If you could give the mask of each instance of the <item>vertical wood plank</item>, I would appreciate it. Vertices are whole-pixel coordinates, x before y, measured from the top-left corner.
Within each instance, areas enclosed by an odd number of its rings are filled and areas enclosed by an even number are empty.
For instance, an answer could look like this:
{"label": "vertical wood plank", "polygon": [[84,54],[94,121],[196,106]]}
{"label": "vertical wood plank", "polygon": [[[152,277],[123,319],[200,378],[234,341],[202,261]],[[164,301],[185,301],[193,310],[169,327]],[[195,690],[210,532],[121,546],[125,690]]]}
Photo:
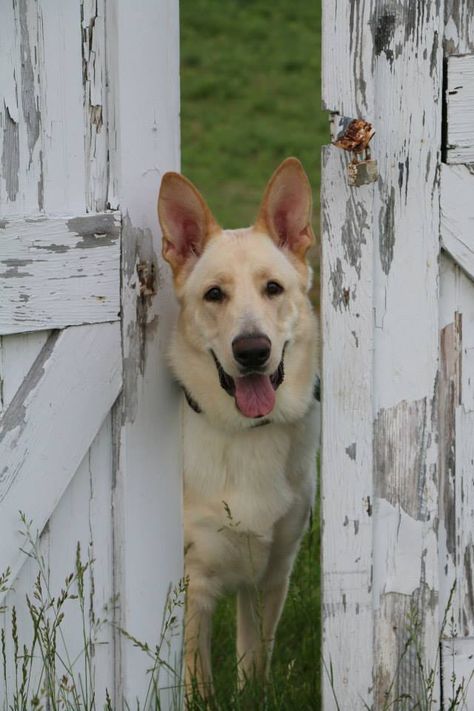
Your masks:
{"label": "vertical wood plank", "polygon": [[[443,3],[383,3],[362,1],[347,4],[326,2],[324,6],[324,100],[327,108],[341,115],[357,116],[373,122],[376,133],[372,153],[378,162],[379,174],[368,216],[368,232],[374,244],[372,273],[374,350],[372,363],[350,365],[352,377],[357,381],[358,368],[370,368],[373,380],[372,402],[374,447],[373,460],[373,588],[374,625],[373,656],[374,707],[379,708],[405,693],[418,700],[423,695],[422,671],[413,652],[403,655],[410,618],[417,617],[419,627],[418,635],[426,673],[435,668],[438,645],[437,470],[437,412],[434,398],[438,363],[438,332],[439,172],[441,133]],[[343,551],[346,539],[335,531],[334,551]],[[357,673],[349,676],[348,688],[357,689],[358,680]],[[335,395],[325,382],[325,399]],[[326,361],[331,353],[324,343]],[[333,314],[335,330],[338,315]]]}
{"label": "vertical wood plank", "polygon": [[372,367],[373,337],[372,303],[372,274],[373,248],[370,219],[374,190],[373,185],[354,190],[347,185],[345,169],[346,158],[335,148],[327,146],[323,151],[323,184],[321,197],[323,225],[322,301],[324,354],[323,359],[322,499],[323,517],[323,701],[325,710],[336,708],[335,695],[342,708],[358,708],[362,700],[370,705],[372,697],[373,635],[372,602]]}
{"label": "vertical wood plank", "polygon": [[[156,214],[156,200],[161,177],[166,170],[179,169],[179,41],[178,4],[171,0],[150,0],[137,4],[122,0],[107,3],[108,62],[112,105],[109,110],[115,124],[117,151],[111,155],[111,184],[116,188],[123,216],[123,286],[122,297],[124,384],[123,396],[115,414],[116,448],[116,473],[114,507],[116,577],[119,596],[118,625],[153,646],[158,643],[168,590],[182,578],[181,477],[177,397],[165,365],[168,338],[175,314],[169,277],[158,261],[160,238]],[[117,639],[116,706],[121,707],[126,700],[132,706],[144,687],[150,660],[123,637]],[[155,294],[141,294],[137,266],[143,262],[150,274],[154,274]],[[169,663],[179,671],[179,665],[174,657],[180,647],[177,636],[169,650]],[[163,685],[176,683],[176,678],[163,679]]]}
{"label": "vertical wood plank", "polygon": [[446,68],[447,75],[446,80],[445,100],[446,104],[446,163],[451,164],[466,164],[474,162],[474,54],[469,55],[448,57]]}
{"label": "vertical wood plank", "polygon": [[[464,683],[466,690],[465,709],[471,708],[474,701],[474,692],[470,680],[474,672],[474,599],[472,591],[474,541],[473,537],[474,459],[473,433],[474,425],[474,283],[451,257],[447,255],[442,257],[441,268],[440,315],[441,333],[440,420],[441,501],[440,506],[440,605],[442,613],[447,609],[447,623],[444,631],[442,648],[443,660],[444,698],[453,697],[457,687]],[[451,607],[447,608],[452,591]],[[445,376],[451,374],[451,381]]]}
{"label": "vertical wood plank", "polygon": [[[57,598],[65,585],[65,576],[75,572],[77,544],[79,543],[82,562],[93,561],[84,575],[84,618],[78,600],[69,600],[64,607],[64,617],[57,638],[58,652],[65,665],[57,661],[57,676],[69,676],[68,666],[72,667],[76,684],[81,676],[85,695],[94,689],[97,708],[104,708],[107,688],[112,694],[114,665],[112,625],[106,623],[112,609],[112,520],[111,499],[112,465],[111,418],[109,414],[40,536],[38,550],[44,558],[42,585],[44,594]],[[36,560],[26,559],[14,584],[14,588],[4,601],[7,611],[0,619],[0,624],[8,630],[7,639],[7,690],[0,684],[0,705],[6,702],[5,696],[8,690],[10,705],[15,687],[14,653],[11,642],[11,610],[15,606],[20,644],[30,646],[33,638],[33,624],[26,603],[26,596],[36,602],[32,595],[36,577],[40,569]],[[92,659],[92,679],[88,679],[89,671],[85,669],[84,632],[94,642],[88,650]],[[33,665],[32,684],[37,683],[42,672],[41,655],[37,653],[37,659]],[[17,528],[23,528],[18,515]],[[77,593],[75,587],[69,592]],[[38,533],[33,529],[33,537]],[[82,696],[78,683],[78,693]]]}
{"label": "vertical wood plank", "polygon": [[0,108],[3,131],[2,154],[2,179],[0,183],[0,200],[2,204],[2,217],[15,216],[25,217],[46,211],[50,214],[81,214],[85,211],[84,188],[84,125],[80,13],[78,4],[53,0],[39,0],[35,2],[1,0],[0,7],[2,20],[0,28]]}
{"label": "vertical wood plank", "polygon": [[[84,117],[84,98],[81,44],[81,20],[79,3],[56,0],[41,0],[38,4],[41,21],[41,55],[42,73],[39,80],[42,111],[41,124],[42,152],[39,158],[38,209],[46,211],[49,215],[82,214],[86,211],[85,190]],[[27,3],[33,7],[37,4]]]}
{"label": "vertical wood plank", "polygon": [[[376,415],[374,435],[375,490],[374,579],[375,631],[375,706],[389,701],[409,693],[413,699],[423,698],[426,676],[436,669],[439,636],[437,519],[438,511],[437,472],[437,416],[435,396],[438,360],[439,169],[441,137],[443,3],[415,4],[407,0],[394,6],[374,5],[373,26],[375,30],[373,74],[376,89],[374,150],[379,165],[380,179],[374,203],[373,230],[375,245],[375,334],[374,411]],[[416,634],[425,668],[420,667],[413,647],[402,655],[414,620],[418,626]]]}
{"label": "vertical wood plank", "polygon": [[370,121],[374,106],[374,86],[371,75],[374,52],[373,12],[374,0],[354,0],[350,3],[341,3],[324,0],[322,7],[322,98],[324,107],[329,111],[345,116],[365,118]]}
{"label": "vertical wood plank", "polygon": [[109,123],[107,97],[106,34],[105,0],[81,0],[82,47],[84,98],[85,148],[85,196],[87,209],[92,212],[106,210],[108,201],[108,153]]}

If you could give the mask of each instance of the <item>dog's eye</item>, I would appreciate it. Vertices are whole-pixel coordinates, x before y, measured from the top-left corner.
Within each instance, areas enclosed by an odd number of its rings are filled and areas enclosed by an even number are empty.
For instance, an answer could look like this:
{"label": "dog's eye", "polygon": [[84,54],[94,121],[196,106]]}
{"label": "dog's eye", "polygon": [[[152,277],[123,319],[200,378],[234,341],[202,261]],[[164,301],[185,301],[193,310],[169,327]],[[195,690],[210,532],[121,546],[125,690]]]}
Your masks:
{"label": "dog's eye", "polygon": [[209,289],[204,295],[204,300],[212,302],[219,302],[223,301],[224,297],[224,293],[220,287],[215,286]]}
{"label": "dog's eye", "polygon": [[284,290],[284,289],[278,282],[274,281],[269,281],[266,285],[265,290],[266,294],[271,297],[274,296],[281,294]]}

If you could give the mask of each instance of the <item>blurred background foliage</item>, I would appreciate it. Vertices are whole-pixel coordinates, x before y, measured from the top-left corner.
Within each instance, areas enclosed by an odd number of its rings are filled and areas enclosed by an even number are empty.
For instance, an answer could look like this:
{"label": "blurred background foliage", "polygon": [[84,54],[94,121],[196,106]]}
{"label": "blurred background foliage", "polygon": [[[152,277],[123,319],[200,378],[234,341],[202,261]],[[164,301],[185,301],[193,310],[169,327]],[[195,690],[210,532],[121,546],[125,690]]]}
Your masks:
{"label": "blurred background foliage", "polygon": [[[320,0],[181,0],[181,95],[182,171],[202,192],[219,222],[226,228],[247,226],[253,222],[267,181],[279,163],[290,154],[302,160],[312,184],[314,199],[314,229],[319,242],[320,147],[329,140],[328,118],[321,108],[320,83],[320,25],[321,15]],[[232,599],[222,601],[216,616],[213,643],[217,695],[221,708],[320,709],[320,618],[319,517],[315,514],[311,529],[306,537],[293,575],[289,596],[278,634],[271,685],[264,700],[256,690],[248,689],[243,694],[235,688],[234,616],[235,607]],[[312,296],[317,307],[319,303],[318,250],[317,246],[312,255],[316,278]]]}

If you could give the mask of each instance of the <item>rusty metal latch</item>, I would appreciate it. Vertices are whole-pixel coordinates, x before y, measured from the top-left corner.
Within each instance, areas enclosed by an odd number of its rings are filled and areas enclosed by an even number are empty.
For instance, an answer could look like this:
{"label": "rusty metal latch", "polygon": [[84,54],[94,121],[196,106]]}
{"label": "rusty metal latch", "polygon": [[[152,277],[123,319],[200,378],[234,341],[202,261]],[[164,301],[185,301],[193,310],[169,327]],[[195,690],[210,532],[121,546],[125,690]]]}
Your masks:
{"label": "rusty metal latch", "polygon": [[156,272],[155,265],[149,261],[142,261],[137,264],[137,271],[139,282],[139,293],[142,298],[154,296],[156,293]]}
{"label": "rusty metal latch", "polygon": [[376,181],[378,177],[377,161],[371,158],[369,143],[375,133],[372,124],[362,119],[355,119],[344,117],[337,117],[337,124],[334,126],[336,135],[333,145],[351,153],[353,157],[347,167],[348,184],[355,187],[369,184]]}

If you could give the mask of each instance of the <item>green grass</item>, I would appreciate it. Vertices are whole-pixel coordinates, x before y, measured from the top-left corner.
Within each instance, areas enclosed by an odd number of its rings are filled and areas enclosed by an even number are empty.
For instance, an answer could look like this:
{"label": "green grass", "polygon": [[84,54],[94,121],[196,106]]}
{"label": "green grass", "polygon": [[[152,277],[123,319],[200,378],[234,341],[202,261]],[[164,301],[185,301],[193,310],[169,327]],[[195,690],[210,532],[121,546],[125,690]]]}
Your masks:
{"label": "green grass", "polygon": [[292,577],[290,588],[284,612],[278,630],[272,665],[272,675],[263,701],[263,688],[249,686],[240,693],[236,687],[235,624],[235,600],[230,597],[222,601],[215,616],[213,640],[213,663],[216,697],[219,707],[223,710],[257,709],[264,708],[268,711],[277,711],[287,709],[310,710],[314,711],[320,708],[321,672],[320,646],[321,642],[320,593],[320,554],[319,511],[315,509],[311,527],[304,539]]}
{"label": "green grass", "polygon": [[[327,114],[321,110],[320,83],[320,2],[302,0],[181,0],[181,94],[182,170],[200,189],[220,223],[229,229],[253,223],[267,181],[279,163],[288,155],[296,155],[303,163],[313,186],[315,233],[319,232],[320,149],[329,137]],[[305,538],[293,575],[286,607],[279,627],[273,662],[273,675],[264,706],[258,696],[261,691],[250,688],[240,695],[235,686],[235,602],[230,598],[222,601],[214,620],[213,649],[216,693],[220,708],[320,709],[320,547],[319,516],[315,514],[311,530]],[[318,303],[318,278],[315,278],[314,301]],[[313,256],[317,272],[317,252]]]}
{"label": "green grass", "polygon": [[[247,226],[253,222],[267,181],[279,163],[289,155],[296,155],[303,163],[312,183],[314,198],[314,229],[319,233],[320,148],[329,138],[327,114],[321,110],[320,81],[320,1],[292,0],[181,0],[181,94],[182,170],[201,190],[219,222],[226,228]],[[317,247],[311,256],[316,268],[314,302],[319,304],[318,253]]]}

